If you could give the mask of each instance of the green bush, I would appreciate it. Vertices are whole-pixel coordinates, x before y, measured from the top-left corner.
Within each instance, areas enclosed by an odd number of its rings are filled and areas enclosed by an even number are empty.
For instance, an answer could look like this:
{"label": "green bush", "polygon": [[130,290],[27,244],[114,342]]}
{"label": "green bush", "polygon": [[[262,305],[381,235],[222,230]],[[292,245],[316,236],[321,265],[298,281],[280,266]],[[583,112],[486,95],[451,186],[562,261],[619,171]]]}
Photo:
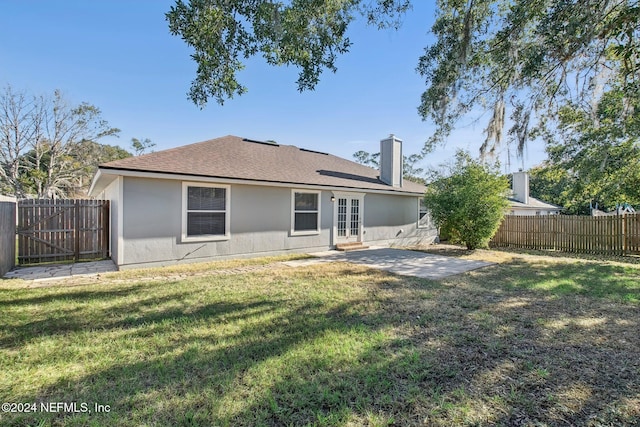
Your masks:
{"label": "green bush", "polygon": [[474,249],[487,246],[489,241],[498,229],[508,206],[508,202],[506,197],[509,186],[507,178],[499,173],[496,168],[491,168],[473,159],[467,152],[459,151],[456,154],[456,161],[449,176],[444,176],[440,173],[436,174],[433,182],[428,185],[424,199],[434,221],[441,229],[446,231],[451,239],[465,244],[468,249]]}

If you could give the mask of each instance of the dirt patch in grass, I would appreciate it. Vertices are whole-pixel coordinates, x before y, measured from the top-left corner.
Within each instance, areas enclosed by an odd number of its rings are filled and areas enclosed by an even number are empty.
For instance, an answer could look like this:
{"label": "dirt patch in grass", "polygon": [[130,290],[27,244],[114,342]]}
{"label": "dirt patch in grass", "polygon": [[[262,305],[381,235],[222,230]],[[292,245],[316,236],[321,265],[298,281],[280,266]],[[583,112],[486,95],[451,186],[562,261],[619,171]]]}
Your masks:
{"label": "dirt patch in grass", "polygon": [[110,413],[0,414],[1,425],[269,425],[371,425],[592,426],[637,425],[640,414],[640,268],[595,262],[582,263],[516,255],[494,267],[435,281],[399,276],[346,263],[331,263],[295,268],[272,266],[269,270],[239,271],[233,274],[195,274],[190,277],[132,274],[130,284],[116,274],[100,285],[31,289],[1,286],[0,295],[0,398],[6,402],[84,401],[111,405]]}

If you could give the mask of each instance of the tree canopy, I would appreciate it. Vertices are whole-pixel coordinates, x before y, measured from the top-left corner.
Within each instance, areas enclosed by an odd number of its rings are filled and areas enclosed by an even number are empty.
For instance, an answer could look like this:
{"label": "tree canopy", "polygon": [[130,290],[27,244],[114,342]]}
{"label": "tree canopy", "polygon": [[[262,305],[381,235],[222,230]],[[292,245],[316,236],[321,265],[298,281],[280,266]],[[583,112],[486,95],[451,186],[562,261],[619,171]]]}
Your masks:
{"label": "tree canopy", "polygon": [[[637,92],[626,89],[637,87],[640,74],[640,8],[638,0],[437,0],[435,21],[430,29],[437,39],[418,60],[417,70],[425,79],[426,88],[421,97],[418,112],[423,119],[433,121],[438,129],[425,143],[425,152],[447,137],[461,117],[476,109],[490,111],[481,152],[491,154],[502,142],[513,143],[520,154],[528,140],[538,135],[538,130],[555,121],[559,109],[571,102],[590,105],[595,109],[605,91],[616,81],[623,92],[636,96]],[[179,36],[195,50],[191,57],[199,66],[189,94],[194,103],[203,108],[211,97],[220,103],[247,90],[236,78],[248,57],[261,54],[270,65],[291,65],[299,68],[298,88],[302,91],[314,89],[324,70],[336,71],[335,62],[337,56],[349,52],[348,26],[359,17],[379,28],[398,27],[402,15],[412,8],[409,0],[295,0],[287,2],[268,0],[178,0],[166,15],[171,33]],[[505,139],[503,131],[509,125]]]}
{"label": "tree canopy", "polygon": [[640,86],[624,86],[623,82],[617,82],[604,91],[598,103],[594,106],[576,102],[569,102],[558,110],[557,124],[554,129],[541,132],[549,158],[545,164],[531,170],[531,191],[533,195],[565,207],[566,212],[588,214],[592,205],[604,210],[611,210],[624,203],[640,206],[640,108],[640,97],[637,92]]}
{"label": "tree canopy", "polygon": [[299,91],[314,89],[325,70],[336,71],[335,61],[339,55],[348,52],[351,43],[347,35],[347,28],[358,15],[377,27],[398,26],[398,17],[410,7],[409,0],[325,0],[296,0],[285,3],[271,0],[178,0],[166,15],[172,35],[179,35],[194,51],[192,57],[198,67],[188,96],[197,106],[204,107],[211,97],[221,104],[227,99],[245,93],[247,88],[237,80],[237,73],[244,68],[243,61],[260,53],[269,64],[293,66],[300,68],[297,84]]}
{"label": "tree canopy", "polygon": [[138,156],[144,154],[148,151],[153,153],[153,147],[157,146],[149,138],[139,139],[134,137],[131,139],[131,143],[130,145],[133,150],[135,155]]}
{"label": "tree canopy", "polygon": [[101,111],[96,107],[87,103],[72,105],[65,100],[60,91],[54,91],[53,96],[31,96],[7,86],[0,95],[0,191],[20,197],[31,195],[38,197],[59,197],[80,194],[87,188],[98,163],[131,155],[118,147],[107,146],[96,143],[103,137],[117,135],[119,130],[110,126],[101,116]]}
{"label": "tree canopy", "polygon": [[426,79],[427,88],[422,96],[419,111],[423,118],[433,120],[438,130],[429,142],[438,142],[450,132],[458,119],[475,108],[487,109],[491,112],[486,128],[486,139],[480,151],[491,154],[503,141],[503,130],[508,122],[507,142],[515,144],[520,155],[526,142],[540,131],[554,126],[560,110],[567,105],[577,104],[587,106],[595,113],[604,93],[616,84],[627,97],[636,97],[640,74],[640,8],[637,0],[439,0],[438,15],[432,29],[437,39],[435,44],[427,48],[419,63],[418,70]]}

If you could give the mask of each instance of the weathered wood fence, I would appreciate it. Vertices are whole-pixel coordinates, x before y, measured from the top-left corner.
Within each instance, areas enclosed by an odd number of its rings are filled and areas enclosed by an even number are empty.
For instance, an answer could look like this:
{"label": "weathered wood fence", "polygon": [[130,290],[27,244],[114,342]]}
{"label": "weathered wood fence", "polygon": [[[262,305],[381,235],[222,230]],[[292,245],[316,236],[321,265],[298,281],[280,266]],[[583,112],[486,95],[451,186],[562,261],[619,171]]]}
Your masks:
{"label": "weathered wood fence", "polygon": [[18,201],[18,264],[27,264],[57,261],[107,258],[109,254],[109,202],[102,200],[67,200],[27,199]]}
{"label": "weathered wood fence", "polygon": [[491,242],[493,247],[509,247],[584,253],[616,255],[640,255],[640,214],[629,214],[617,216],[602,216],[598,217],[557,215],[543,216],[517,216],[507,215]]}

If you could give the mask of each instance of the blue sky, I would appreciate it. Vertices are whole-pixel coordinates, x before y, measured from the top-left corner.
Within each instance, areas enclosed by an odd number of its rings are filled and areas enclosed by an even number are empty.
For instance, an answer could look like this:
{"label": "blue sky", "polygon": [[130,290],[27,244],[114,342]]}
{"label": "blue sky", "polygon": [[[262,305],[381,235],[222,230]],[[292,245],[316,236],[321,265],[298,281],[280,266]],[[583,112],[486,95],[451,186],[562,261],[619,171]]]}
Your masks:
{"label": "blue sky", "polygon": [[[403,152],[407,154],[418,152],[434,128],[416,113],[420,97],[425,88],[424,82],[415,70],[420,55],[433,38],[428,32],[434,20],[433,1],[415,1],[413,11],[406,15],[401,29],[379,31],[362,23],[354,25],[349,35],[353,45],[350,53],[338,59],[338,73],[325,73],[315,91],[300,93],[296,90],[297,69],[268,67],[260,57],[251,59],[239,79],[249,89],[248,93],[219,105],[214,100],[202,111],[186,98],[196,67],[190,57],[190,51],[180,38],[170,35],[164,15],[174,2],[170,0],[1,0],[0,5],[0,83],[33,94],[49,94],[59,88],[71,103],[88,102],[100,108],[105,120],[122,130],[119,138],[107,138],[101,142],[129,148],[131,138],[149,138],[156,144],[155,151],[231,134],[261,140],[272,140],[350,158],[358,150],[378,152],[380,140],[393,132],[404,141]],[[460,126],[447,143],[428,156],[421,166],[437,165],[451,158],[457,147],[468,149],[475,155],[484,138],[481,119],[480,124]],[[543,151],[530,149],[523,165],[528,168],[544,159]],[[513,161],[513,169],[521,168],[522,163]]]}

